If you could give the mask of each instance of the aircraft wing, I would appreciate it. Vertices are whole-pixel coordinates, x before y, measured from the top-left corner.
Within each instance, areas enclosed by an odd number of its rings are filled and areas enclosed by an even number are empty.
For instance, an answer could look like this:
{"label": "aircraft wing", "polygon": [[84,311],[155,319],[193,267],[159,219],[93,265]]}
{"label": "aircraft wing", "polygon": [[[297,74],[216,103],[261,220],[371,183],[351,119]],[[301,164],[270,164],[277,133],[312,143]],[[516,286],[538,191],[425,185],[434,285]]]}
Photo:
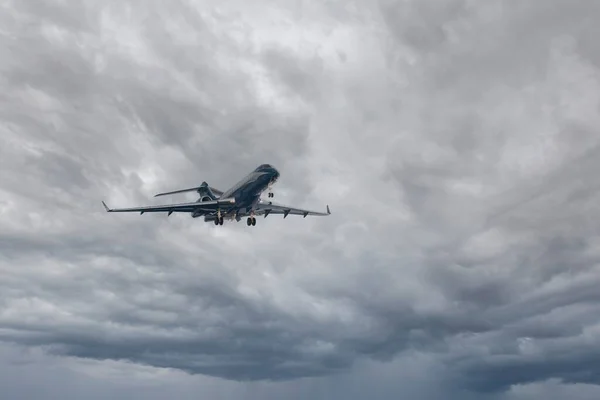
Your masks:
{"label": "aircraft wing", "polygon": [[173,212],[186,212],[188,213],[196,211],[212,211],[220,207],[234,206],[235,201],[232,197],[231,199],[222,199],[211,201],[173,204],[165,205],[149,206],[129,208],[110,209],[103,200],[102,203],[107,212],[139,212],[142,214],[146,212],[166,212],[170,214]]}
{"label": "aircraft wing", "polygon": [[283,214],[285,219],[289,215],[303,215],[304,218],[309,215],[316,216],[326,216],[331,214],[328,204],[326,207],[326,212],[320,212],[308,210],[301,209],[284,205],[274,203],[269,201],[270,202],[264,202],[258,203],[255,209],[255,213],[258,215],[265,215],[265,217],[271,214]]}

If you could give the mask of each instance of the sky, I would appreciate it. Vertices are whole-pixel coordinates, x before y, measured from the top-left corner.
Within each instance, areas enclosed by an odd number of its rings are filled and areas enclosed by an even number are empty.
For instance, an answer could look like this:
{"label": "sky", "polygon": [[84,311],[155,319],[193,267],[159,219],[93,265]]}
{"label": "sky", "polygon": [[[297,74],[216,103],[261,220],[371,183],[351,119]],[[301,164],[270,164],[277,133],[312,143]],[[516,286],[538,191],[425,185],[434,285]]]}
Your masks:
{"label": "sky", "polygon": [[[600,51],[598,47],[600,3],[584,0],[511,1],[449,0],[275,0],[131,1],[6,0],[0,6],[0,385],[10,398],[37,399],[169,398],[262,399],[397,398],[510,400],[597,399],[600,395],[600,232],[598,221],[600,214]],[[199,185],[203,181],[224,191],[263,162],[273,164],[282,174],[274,190],[276,202],[321,211],[328,203],[333,214],[326,217],[260,217],[255,228],[230,222],[218,227],[186,215],[107,214],[101,204],[124,207],[196,200],[191,194],[153,199],[156,193]]]}

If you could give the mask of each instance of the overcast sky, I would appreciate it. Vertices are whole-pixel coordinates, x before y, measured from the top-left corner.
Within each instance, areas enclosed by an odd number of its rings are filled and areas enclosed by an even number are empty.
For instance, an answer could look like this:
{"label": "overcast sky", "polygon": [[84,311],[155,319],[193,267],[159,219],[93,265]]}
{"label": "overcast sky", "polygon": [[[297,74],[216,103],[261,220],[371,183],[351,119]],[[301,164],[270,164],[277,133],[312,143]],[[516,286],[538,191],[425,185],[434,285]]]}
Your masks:
{"label": "overcast sky", "polygon": [[[0,6],[0,387],[7,398],[40,399],[218,398],[223,399],[491,399],[495,400],[592,399],[600,398],[600,174],[600,2],[586,0],[502,1],[460,0],[314,0],[96,1],[4,0]],[[154,199],[153,194],[208,183],[224,191],[261,163],[272,163],[282,173],[274,191],[277,202],[322,211],[328,203],[333,214],[327,218],[261,217],[254,228],[242,223],[208,224],[185,215],[106,214],[100,200],[116,208],[196,199],[190,195]]]}

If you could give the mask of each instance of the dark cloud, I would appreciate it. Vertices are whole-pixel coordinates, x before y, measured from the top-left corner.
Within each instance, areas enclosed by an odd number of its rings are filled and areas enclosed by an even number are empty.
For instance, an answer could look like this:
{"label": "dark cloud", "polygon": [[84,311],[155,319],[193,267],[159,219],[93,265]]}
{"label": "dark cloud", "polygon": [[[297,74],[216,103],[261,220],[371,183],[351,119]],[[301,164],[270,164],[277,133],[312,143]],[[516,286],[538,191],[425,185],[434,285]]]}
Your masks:
{"label": "dark cloud", "polygon": [[[298,2],[287,10],[273,1],[250,8],[243,2],[103,2],[12,1],[0,6],[0,136],[0,334],[8,360],[0,369],[23,368],[43,381],[72,378],[72,364],[101,376],[83,379],[81,395],[100,397],[112,369],[143,377],[113,384],[115,394],[155,393],[145,385],[163,373],[165,387],[178,387],[178,394],[192,398],[204,383],[226,397],[398,397],[399,392],[421,398],[464,398],[533,399],[557,395],[585,399],[597,393],[597,266],[599,258],[597,161],[600,96],[595,3],[555,1],[536,4],[383,0],[379,2]],[[251,232],[242,224],[214,227],[184,216],[105,214],[100,199],[114,206],[155,203],[154,193],[207,182],[223,190],[264,161],[282,170],[278,201],[317,209],[329,202],[335,214],[325,219],[266,218]],[[8,392],[40,397],[15,381]],[[49,365],[60,365],[59,371],[43,376]]]}

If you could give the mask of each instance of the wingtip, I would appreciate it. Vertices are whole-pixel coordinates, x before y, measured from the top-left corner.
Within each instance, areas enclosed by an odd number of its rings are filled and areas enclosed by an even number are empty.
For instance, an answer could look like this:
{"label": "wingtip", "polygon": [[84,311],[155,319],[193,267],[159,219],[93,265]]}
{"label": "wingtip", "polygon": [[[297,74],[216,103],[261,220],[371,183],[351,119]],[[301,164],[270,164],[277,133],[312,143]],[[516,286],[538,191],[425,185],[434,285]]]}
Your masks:
{"label": "wingtip", "polygon": [[104,207],[107,212],[110,212],[110,208],[108,207],[104,201],[102,201],[102,203]]}
{"label": "wingtip", "polygon": [[326,205],[327,213],[328,215],[332,213],[331,212],[329,206],[330,205]]}

